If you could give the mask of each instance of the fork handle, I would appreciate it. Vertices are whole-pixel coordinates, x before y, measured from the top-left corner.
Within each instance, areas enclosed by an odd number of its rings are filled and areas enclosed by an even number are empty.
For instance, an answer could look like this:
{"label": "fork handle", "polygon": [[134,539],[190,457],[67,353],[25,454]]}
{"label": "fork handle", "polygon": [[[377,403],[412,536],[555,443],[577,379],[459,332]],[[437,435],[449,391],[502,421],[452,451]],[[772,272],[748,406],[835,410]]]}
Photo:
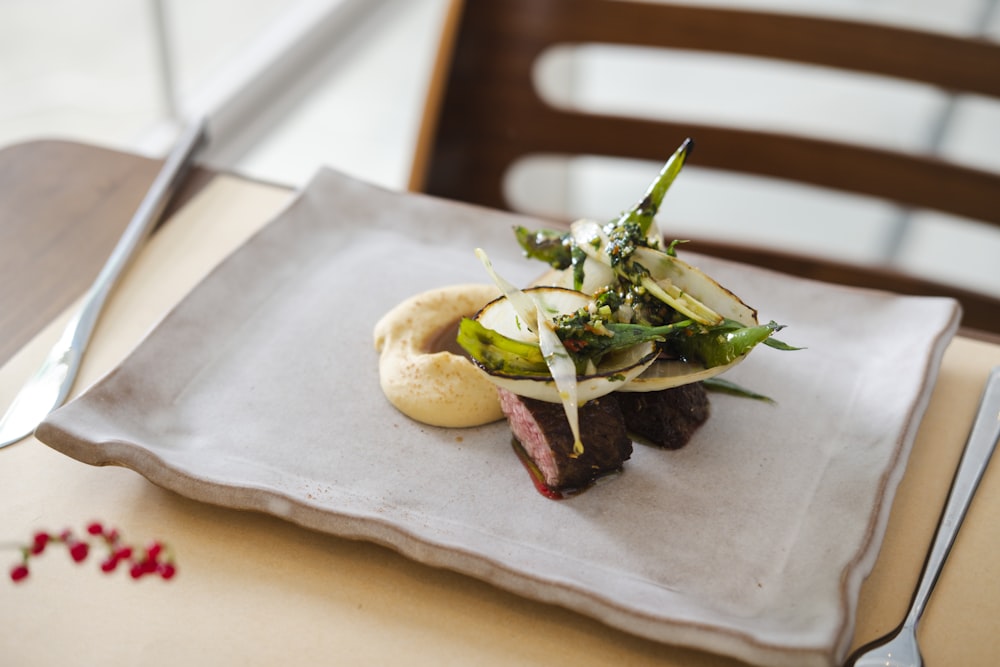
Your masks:
{"label": "fork handle", "polygon": [[1000,437],[1000,366],[991,370],[986,383],[975,420],[973,424],[927,557],[904,625],[916,626],[924,610],[953,545],[957,534]]}

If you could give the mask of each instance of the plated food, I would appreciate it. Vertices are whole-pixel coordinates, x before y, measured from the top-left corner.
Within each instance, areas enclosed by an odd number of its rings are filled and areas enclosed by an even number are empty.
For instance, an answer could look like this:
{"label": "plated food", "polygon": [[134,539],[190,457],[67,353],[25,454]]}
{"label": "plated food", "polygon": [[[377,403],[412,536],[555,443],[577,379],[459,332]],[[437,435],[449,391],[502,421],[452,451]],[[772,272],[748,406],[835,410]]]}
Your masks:
{"label": "plated food", "polygon": [[[692,145],[689,139],[673,154],[637,204],[608,224],[579,219],[566,230],[532,230],[517,226],[514,235],[528,257],[544,261],[551,269],[531,286],[519,288],[497,273],[483,249],[475,249],[499,295],[485,303],[483,286],[449,287],[416,296],[416,301],[449,303],[450,309],[412,308],[413,298],[391,311],[375,326],[376,346],[381,351],[380,374],[383,390],[391,402],[410,417],[436,425],[450,425],[435,412],[429,420],[415,396],[428,394],[428,383],[451,401],[432,400],[462,414],[463,425],[474,425],[473,413],[489,418],[506,417],[525,459],[548,491],[559,492],[584,487],[599,477],[620,468],[631,455],[633,437],[663,447],[678,448],[709,415],[703,383],[741,362],[759,344],[785,350],[794,349],[772,337],[782,327],[773,321],[761,325],[756,311],[711,278],[678,257],[679,240],[665,245],[654,220],[665,194],[685,163]],[[419,380],[390,361],[399,358],[401,348],[410,356],[405,367],[474,366],[479,372],[422,375]],[[434,347],[432,331],[451,330],[459,316],[456,339],[471,363],[449,350]],[[419,332],[416,346],[402,348],[386,331]],[[477,409],[485,395],[494,396],[499,411]],[[493,394],[483,388],[483,379],[494,386]],[[476,312],[461,312],[479,300]],[[467,381],[469,404],[463,405]]]}
{"label": "plated food", "polygon": [[[472,249],[485,247],[498,271],[520,286],[533,284],[541,271],[511,240],[512,226],[538,224],[516,215],[380,188],[325,168],[277,218],[228,256],[141,341],[131,311],[112,329],[115,352],[131,351],[119,366],[47,418],[37,436],[50,447],[86,464],[125,466],[186,499],[271,515],[320,532],[383,544],[420,563],[455,571],[532,601],[569,609],[613,628],[658,642],[693,647],[768,666],[839,665],[854,630],[859,590],[880,549],[896,487],[935,384],[937,369],[961,316],[955,301],[838,287],[695,254],[695,243],[682,247],[685,259],[731,288],[763,315],[788,325],[787,337],[808,342],[811,351],[789,354],[760,349],[724,376],[775,398],[771,405],[710,392],[712,413],[687,446],[673,453],[637,444],[623,471],[568,501],[552,502],[534,491],[512,449],[507,421],[469,429],[432,427],[408,418],[384,399],[371,334],[377,321],[408,295],[485,277]],[[152,274],[193,271],[167,256]],[[156,313],[172,308],[170,296],[156,291]]]}

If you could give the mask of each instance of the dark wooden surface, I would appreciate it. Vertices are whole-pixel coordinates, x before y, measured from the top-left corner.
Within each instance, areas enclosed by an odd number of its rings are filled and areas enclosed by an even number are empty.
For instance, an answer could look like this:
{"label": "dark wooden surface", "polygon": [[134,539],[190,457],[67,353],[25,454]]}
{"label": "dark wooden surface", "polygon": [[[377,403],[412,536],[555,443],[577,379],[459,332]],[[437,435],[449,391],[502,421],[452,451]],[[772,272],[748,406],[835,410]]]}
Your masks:
{"label": "dark wooden surface", "polygon": [[[7,360],[49,322],[84,293],[96,277],[160,169],[162,161],[108,149],[66,141],[41,140],[0,148],[0,365]],[[179,193],[164,214],[164,219],[211,178],[211,172],[197,167],[189,173]]]}
{"label": "dark wooden surface", "polygon": [[[533,87],[532,68],[539,55],[556,44],[601,43],[668,47],[769,57],[882,74],[1000,98],[1000,44],[891,27],[762,12],[602,0],[455,0],[448,21],[414,165],[410,189],[498,208],[511,208],[501,188],[506,172],[517,160],[531,154],[598,155],[661,161],[688,136],[696,140],[691,165],[786,179],[885,199],[907,207],[942,211],[1000,227],[1000,174],[970,168],[927,156],[829,140],[697,123],[661,121],[591,114],[548,106]],[[953,296],[963,303],[965,326],[1000,333],[1000,298],[882,268],[692,238],[691,249],[807,277],[856,286],[878,287],[909,294]]]}

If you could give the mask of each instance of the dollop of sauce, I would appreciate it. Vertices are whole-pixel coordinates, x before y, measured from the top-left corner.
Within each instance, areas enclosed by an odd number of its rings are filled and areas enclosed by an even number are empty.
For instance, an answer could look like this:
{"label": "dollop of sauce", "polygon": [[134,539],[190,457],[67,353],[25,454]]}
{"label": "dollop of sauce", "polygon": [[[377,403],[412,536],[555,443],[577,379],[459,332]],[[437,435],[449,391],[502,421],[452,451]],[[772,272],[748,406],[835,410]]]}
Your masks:
{"label": "dollop of sauce", "polygon": [[402,413],[425,424],[447,427],[467,427],[483,425],[503,418],[495,385],[463,354],[455,342],[458,323],[462,317],[471,317],[483,306],[500,295],[498,288],[490,284],[462,284],[438,288],[410,297],[385,314],[374,327],[375,348],[380,354],[379,365],[380,385],[387,399]]}

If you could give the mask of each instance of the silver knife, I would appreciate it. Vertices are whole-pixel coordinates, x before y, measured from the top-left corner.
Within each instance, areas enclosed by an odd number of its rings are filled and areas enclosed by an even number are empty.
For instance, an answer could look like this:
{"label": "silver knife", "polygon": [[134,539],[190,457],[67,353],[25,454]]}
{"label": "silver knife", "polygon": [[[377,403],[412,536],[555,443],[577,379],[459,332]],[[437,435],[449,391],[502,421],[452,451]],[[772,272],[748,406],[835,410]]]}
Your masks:
{"label": "silver knife", "polygon": [[206,139],[204,119],[198,119],[183,128],[162,167],[98,276],[85,295],[82,306],[69,322],[40,368],[18,393],[0,421],[0,449],[31,435],[39,423],[66,399],[77,375],[82,357],[107,298],[137,250],[147,238],[169,202],[176,192],[192,163],[194,155]]}

